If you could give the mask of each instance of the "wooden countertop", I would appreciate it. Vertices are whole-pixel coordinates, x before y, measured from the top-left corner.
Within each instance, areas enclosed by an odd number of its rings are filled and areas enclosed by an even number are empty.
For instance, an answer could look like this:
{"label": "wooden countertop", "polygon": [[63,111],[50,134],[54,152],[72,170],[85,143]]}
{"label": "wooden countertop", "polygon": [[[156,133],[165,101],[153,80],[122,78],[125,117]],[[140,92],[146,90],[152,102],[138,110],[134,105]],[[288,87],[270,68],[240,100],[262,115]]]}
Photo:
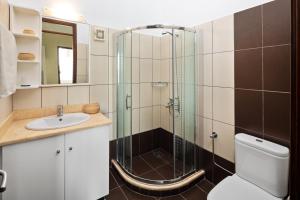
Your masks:
{"label": "wooden countertop", "polygon": [[[112,121],[100,113],[96,114],[92,114],[89,120],[85,122],[78,125],[57,129],[46,130],[42,131],[37,131],[29,130],[25,128],[26,124],[33,120],[43,117],[49,116],[55,114],[55,108],[49,108],[45,109],[37,109],[14,111],[4,122],[0,123],[0,146],[2,146],[19,143],[55,136],[80,130],[90,128],[101,126],[110,125]],[[65,107],[65,113],[81,112],[82,105],[77,105],[73,106],[69,106]]]}

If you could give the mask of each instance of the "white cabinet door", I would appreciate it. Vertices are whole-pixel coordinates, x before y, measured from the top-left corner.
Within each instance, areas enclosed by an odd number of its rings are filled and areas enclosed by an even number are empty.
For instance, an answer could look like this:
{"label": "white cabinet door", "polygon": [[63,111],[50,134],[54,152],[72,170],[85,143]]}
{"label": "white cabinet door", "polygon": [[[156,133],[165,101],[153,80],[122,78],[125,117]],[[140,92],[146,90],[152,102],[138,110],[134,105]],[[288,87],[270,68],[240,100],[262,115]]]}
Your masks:
{"label": "white cabinet door", "polygon": [[3,194],[3,200],[64,200],[64,136],[59,136],[18,144],[10,145],[3,147],[3,169],[8,173],[7,189]]}
{"label": "white cabinet door", "polygon": [[104,126],[80,131],[65,135],[65,196],[65,200],[95,200],[107,195],[108,195],[109,191],[109,131],[108,126]]}

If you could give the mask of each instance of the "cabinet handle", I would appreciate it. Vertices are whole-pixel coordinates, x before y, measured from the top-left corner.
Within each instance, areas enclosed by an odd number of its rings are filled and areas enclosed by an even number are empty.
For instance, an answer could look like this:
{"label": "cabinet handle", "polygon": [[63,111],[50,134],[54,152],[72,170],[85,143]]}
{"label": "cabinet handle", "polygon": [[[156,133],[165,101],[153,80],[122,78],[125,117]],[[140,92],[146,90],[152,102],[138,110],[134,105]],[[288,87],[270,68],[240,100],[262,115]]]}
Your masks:
{"label": "cabinet handle", "polygon": [[69,147],[69,151],[72,151],[73,149],[73,147]]}
{"label": "cabinet handle", "polygon": [[57,150],[56,153],[57,155],[60,154],[60,150]]}

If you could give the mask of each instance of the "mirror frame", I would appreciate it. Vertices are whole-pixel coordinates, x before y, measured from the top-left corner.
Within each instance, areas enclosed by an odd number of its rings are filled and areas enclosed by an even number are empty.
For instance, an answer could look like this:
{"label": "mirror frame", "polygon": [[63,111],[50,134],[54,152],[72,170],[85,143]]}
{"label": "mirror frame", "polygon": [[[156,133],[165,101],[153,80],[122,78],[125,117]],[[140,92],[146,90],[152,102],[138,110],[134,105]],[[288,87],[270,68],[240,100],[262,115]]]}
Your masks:
{"label": "mirror frame", "polygon": [[[91,48],[91,34],[92,28],[90,24],[86,22],[81,22],[73,21],[57,18],[46,16],[42,16],[42,23],[45,22],[53,23],[63,25],[72,26],[73,32],[74,35],[76,35],[76,39],[74,36],[73,38],[73,45],[76,46],[76,50],[77,49],[77,29],[76,24],[84,24],[88,26],[89,27],[88,44],[88,49],[89,51],[87,57],[88,55],[88,63],[87,67],[88,69],[87,80],[89,80],[85,83],[79,83],[55,84],[45,84],[41,82],[41,87],[57,87],[74,86],[87,85],[91,85],[90,80],[90,66],[91,58],[90,54]],[[73,66],[73,70],[75,69],[77,75],[77,59],[73,59],[74,64]],[[73,54],[73,58],[77,57],[77,51],[74,51]],[[73,73],[73,79],[74,81],[74,77],[75,73]],[[43,34],[43,29],[41,31]],[[74,34],[74,30],[75,32],[76,34]],[[76,63],[76,68],[75,66]]]}

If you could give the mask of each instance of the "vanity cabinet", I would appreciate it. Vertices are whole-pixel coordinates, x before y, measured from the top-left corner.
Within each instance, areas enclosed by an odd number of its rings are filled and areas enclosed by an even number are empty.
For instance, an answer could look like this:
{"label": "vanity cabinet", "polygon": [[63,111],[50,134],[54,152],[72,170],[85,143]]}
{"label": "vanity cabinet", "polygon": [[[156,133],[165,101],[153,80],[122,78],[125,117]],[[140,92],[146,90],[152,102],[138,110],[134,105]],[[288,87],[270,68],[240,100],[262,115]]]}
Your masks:
{"label": "vanity cabinet", "polygon": [[79,131],[58,136],[17,144],[2,147],[2,160],[3,168],[8,174],[7,190],[3,194],[3,200],[94,200],[98,199],[109,194],[109,145],[108,126],[103,126]]}

